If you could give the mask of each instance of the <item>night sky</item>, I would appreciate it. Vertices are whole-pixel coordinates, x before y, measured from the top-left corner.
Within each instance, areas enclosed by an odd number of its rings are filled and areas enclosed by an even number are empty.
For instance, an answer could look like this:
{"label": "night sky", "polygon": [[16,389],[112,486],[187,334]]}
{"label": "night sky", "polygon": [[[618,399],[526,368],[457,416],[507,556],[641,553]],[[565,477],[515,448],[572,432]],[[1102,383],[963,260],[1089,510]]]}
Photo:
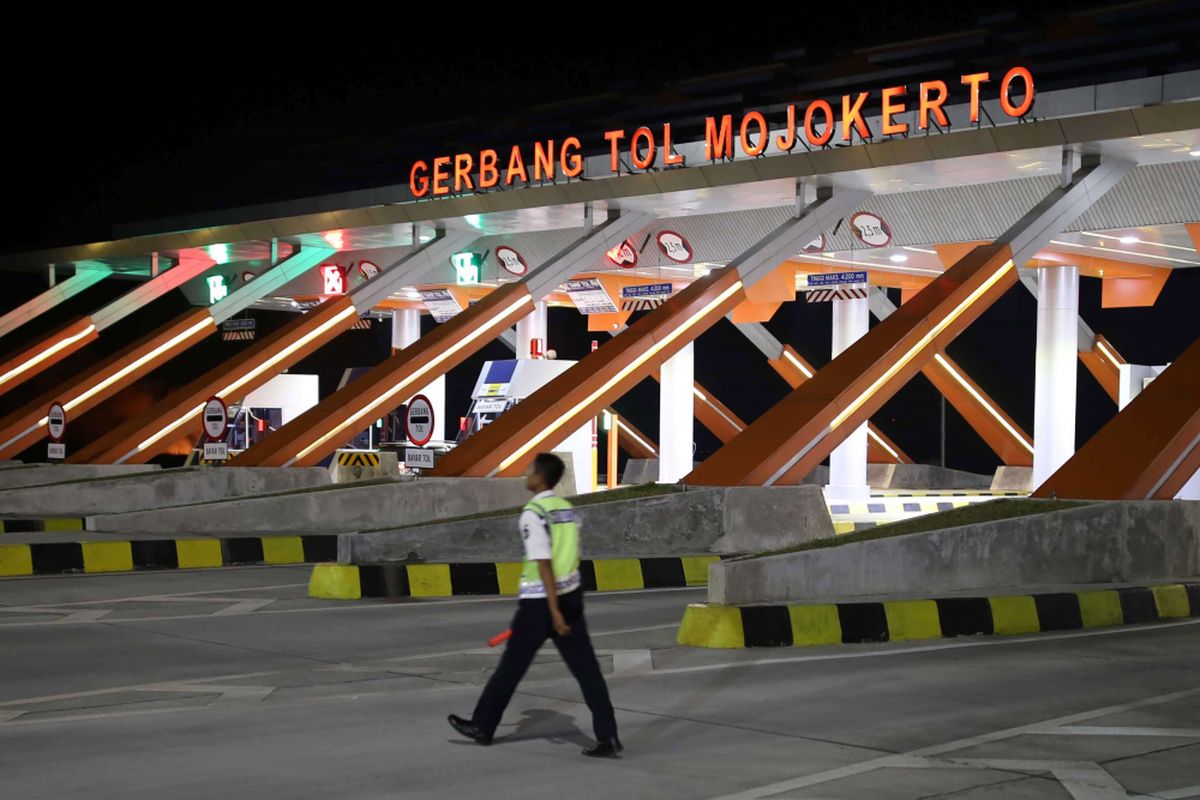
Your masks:
{"label": "night sky", "polygon": [[[969,4],[908,3],[880,8],[736,7],[707,21],[678,23],[683,10],[670,7],[588,6],[586,25],[575,12],[436,19],[432,13],[328,15],[284,22],[240,17],[222,24],[179,21],[168,35],[125,34],[80,23],[75,33],[57,33],[52,47],[4,50],[7,219],[0,251],[109,239],[113,226],[174,214],[403,182],[413,159],[449,151],[448,142],[501,147],[539,132],[528,128],[533,109],[572,97],[628,92],[651,95],[669,81],[768,63],[773,53],[802,49],[833,59],[861,46],[962,30],[979,23],[979,9]],[[1032,428],[1035,300],[1018,286],[950,347],[950,352],[1029,432]],[[1174,358],[1200,334],[1190,298],[1200,297],[1200,271],[1180,270],[1171,277],[1156,308],[1102,311],[1098,281],[1083,281],[1081,312],[1133,362],[1163,363]],[[697,342],[696,378],[746,420],[752,420],[788,391],[757,351],[724,320]],[[940,417],[938,394],[919,376],[875,417],[878,425],[919,461],[937,462]],[[170,383],[228,356],[231,345],[211,342],[194,349],[188,364],[171,364],[95,411],[90,424],[72,428],[77,437],[160,395]],[[118,344],[185,309],[181,296],[161,299],[98,343],[0,402],[0,412]],[[829,306],[787,304],[767,327],[818,366],[829,360]],[[387,326],[346,334],[296,368],[320,370],[324,392],[342,366],[367,366],[387,355]],[[951,408],[946,433],[949,466],[990,472],[997,460]],[[1115,406],[1080,366],[1078,435],[1081,442],[1115,413]],[[590,346],[584,319],[572,310],[553,310],[549,339],[562,358],[580,357]],[[657,435],[657,391],[649,380],[615,405],[649,435]],[[450,375],[451,418],[465,411],[465,396],[484,358],[509,356],[507,349],[494,344]],[[1011,3],[988,10],[984,23],[997,28],[1042,19],[1045,3]],[[10,308],[44,288],[43,275],[10,275],[2,304]],[[72,302],[83,314],[131,285],[107,280]],[[697,425],[697,457],[712,453],[718,442]],[[6,350],[42,330],[37,321],[4,341]],[[591,120],[573,121],[577,130],[592,131]]]}

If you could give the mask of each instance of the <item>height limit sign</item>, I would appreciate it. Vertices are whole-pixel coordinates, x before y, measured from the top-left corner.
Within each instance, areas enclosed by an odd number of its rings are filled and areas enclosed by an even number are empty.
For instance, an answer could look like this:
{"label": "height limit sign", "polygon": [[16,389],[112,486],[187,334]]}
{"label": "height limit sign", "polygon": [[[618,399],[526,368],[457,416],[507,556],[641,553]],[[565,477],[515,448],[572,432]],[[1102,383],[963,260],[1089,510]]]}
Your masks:
{"label": "height limit sign", "polygon": [[63,441],[66,425],[66,414],[64,406],[59,402],[55,402],[50,407],[47,414],[47,432],[50,439],[47,452],[49,460],[61,460],[65,458],[65,445]]}

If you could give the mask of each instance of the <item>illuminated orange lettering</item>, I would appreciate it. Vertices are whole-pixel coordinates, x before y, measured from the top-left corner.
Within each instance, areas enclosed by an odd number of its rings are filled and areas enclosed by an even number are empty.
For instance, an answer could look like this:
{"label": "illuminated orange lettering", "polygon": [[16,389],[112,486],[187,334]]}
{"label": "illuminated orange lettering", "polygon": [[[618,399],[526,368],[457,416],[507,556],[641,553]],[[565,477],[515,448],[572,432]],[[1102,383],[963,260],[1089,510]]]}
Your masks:
{"label": "illuminated orange lettering", "polygon": [[505,175],[505,184],[511,186],[517,179],[518,174],[521,182],[528,183],[528,174],[521,154],[518,146],[514,145],[512,148]]}
{"label": "illuminated orange lettering", "polygon": [[454,191],[457,193],[463,191],[464,185],[467,190],[474,190],[474,185],[470,173],[474,164],[474,160],[471,154],[458,154],[455,156],[454,175]]}
{"label": "illuminated orange lettering", "polygon": [[[940,80],[921,82],[919,92],[919,128],[923,130],[929,127],[929,115],[931,110],[939,125],[943,127],[949,127],[949,121],[942,107],[948,95],[948,88],[945,82]],[[936,92],[935,96],[930,92]]]}
{"label": "illuminated orange lettering", "polygon": [[534,180],[540,180],[544,178],[553,180],[555,176],[554,141],[550,139],[544,146],[542,142],[536,142],[534,146]]}
{"label": "illuminated orange lettering", "polygon": [[[1003,112],[1010,117],[1018,118],[1024,116],[1032,107],[1034,100],[1034,85],[1032,75],[1026,67],[1014,67],[1007,72],[1002,80],[1000,88],[1000,102]],[[1020,77],[1024,83],[1024,98],[1020,106],[1013,106],[1010,97],[1010,92],[1013,79]]]}
{"label": "illuminated orange lettering", "polygon": [[[747,155],[753,157],[762,154],[769,142],[769,133],[766,121],[762,113],[757,111],[753,111],[746,114],[742,119],[739,137],[742,150]],[[749,134],[749,127],[751,123],[757,124],[759,131],[757,143],[751,144]]]}
{"label": "illuminated orange lettering", "polygon": [[[654,164],[655,156],[655,146],[653,135],[649,129],[643,126],[636,129],[630,140],[630,152],[632,164],[638,169],[646,169]],[[645,155],[641,155],[642,146],[638,141],[644,138],[646,150]]]}
{"label": "illuminated orange lettering", "polygon": [[789,152],[794,148],[796,141],[796,135],[795,104],[789,104],[787,108],[787,113],[786,134],[782,134],[776,137],[776,145],[779,150],[783,152]]}
{"label": "illuminated orange lettering", "polygon": [[449,174],[446,170],[450,163],[450,157],[447,156],[435,158],[433,162],[433,194],[436,196],[449,194],[450,190],[446,183],[449,178]]}
{"label": "illuminated orange lettering", "polygon": [[855,128],[863,140],[872,138],[871,132],[862,116],[862,107],[870,93],[862,92],[857,95],[855,102],[851,105],[849,95],[842,95],[842,118],[841,123],[842,131],[841,136],[842,140],[848,142],[852,140],[851,126]]}
{"label": "illuminated orange lettering", "polygon": [[[826,100],[817,100],[810,103],[806,109],[804,121],[805,136],[810,145],[816,147],[823,146],[829,142],[834,132],[833,111],[831,106]],[[819,136],[815,133],[813,125],[813,117],[816,110],[822,111],[825,116],[825,125],[823,133]]]}
{"label": "illuminated orange lettering", "polygon": [[970,87],[970,102],[969,106],[970,112],[969,118],[970,122],[975,123],[979,121],[980,97],[980,88],[981,84],[990,81],[990,76],[988,72],[982,72],[962,76],[961,80],[962,84]]}
{"label": "illuminated orange lettering", "polygon": [[564,175],[568,178],[578,177],[583,172],[583,161],[578,152],[582,145],[578,138],[572,136],[565,139],[560,150],[560,164]]}
{"label": "illuminated orange lettering", "polygon": [[410,190],[415,198],[420,198],[425,196],[429,192],[428,165],[424,160],[419,160],[414,163],[410,172]]}
{"label": "illuminated orange lettering", "polygon": [[499,173],[497,168],[498,154],[494,149],[485,149],[480,152],[479,175],[479,188],[484,189],[492,188],[499,184]]}
{"label": "illuminated orange lettering", "polygon": [[624,138],[625,133],[622,128],[617,130],[609,130],[604,133],[604,138],[609,141],[611,146],[610,165],[610,170],[614,173],[619,174],[619,158],[618,151],[619,141]]}
{"label": "illuminated orange lettering", "polygon": [[907,133],[909,128],[907,123],[898,123],[893,120],[894,115],[907,112],[906,105],[902,102],[894,102],[895,98],[904,96],[907,92],[906,86],[899,86],[882,89],[882,122],[881,131],[883,135],[895,135]]}
{"label": "illuminated orange lettering", "polygon": [[671,125],[668,123],[663,125],[663,162],[665,166],[681,165],[685,163],[685,156],[673,152],[671,134]]}
{"label": "illuminated orange lettering", "polygon": [[733,138],[732,133],[732,115],[723,115],[718,129],[715,117],[706,117],[705,150],[705,158],[711,161],[720,158],[728,159],[732,157]]}

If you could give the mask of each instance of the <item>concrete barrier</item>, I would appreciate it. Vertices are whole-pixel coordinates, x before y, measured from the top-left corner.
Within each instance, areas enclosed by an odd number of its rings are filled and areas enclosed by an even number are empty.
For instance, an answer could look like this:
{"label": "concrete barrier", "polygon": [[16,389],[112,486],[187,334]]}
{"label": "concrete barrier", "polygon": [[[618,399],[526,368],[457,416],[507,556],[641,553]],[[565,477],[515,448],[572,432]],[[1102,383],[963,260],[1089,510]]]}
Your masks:
{"label": "concrete barrier", "polygon": [[917,464],[868,464],[868,484],[874,489],[910,489],[914,490],[961,489],[988,489],[992,483],[992,476],[978,474],[931,465]]}
{"label": "concrete barrier", "polygon": [[998,466],[992,480],[990,488],[994,491],[1009,491],[1028,492],[1032,491],[1032,467],[1010,466]]}
{"label": "concrete barrier", "polygon": [[100,478],[119,477],[161,470],[158,465],[101,465],[79,464],[33,464],[25,465],[17,464],[0,471],[0,490],[39,485],[44,485]]}
{"label": "concrete barrier", "polygon": [[[520,506],[527,498],[523,479],[449,478],[420,478],[404,480],[390,479],[252,496],[221,501],[186,505],[150,511],[88,516],[89,530],[170,534],[242,532],[247,534],[345,532],[376,529]],[[278,469],[283,473],[295,468]]]}
{"label": "concrete barrier", "polygon": [[356,451],[337,451],[328,468],[330,478],[333,483],[343,484],[398,476],[399,455],[394,451],[368,451],[379,458],[379,463],[375,465],[363,465],[359,464],[347,465],[339,464],[338,455],[344,452],[358,452]]}
{"label": "concrete barrier", "polygon": [[1066,510],[765,557],[725,561],[710,567],[709,602],[725,605],[737,605],[886,597],[923,597],[976,591],[1029,591],[1066,585],[1148,583],[1194,578],[1200,573],[1200,502],[1103,502]]}
{"label": "concrete barrier", "polygon": [[[86,516],[158,509],[256,494],[326,486],[330,484],[328,473],[321,468],[288,468],[190,467],[176,469],[126,474],[116,477],[79,478],[73,481],[0,490],[0,513],[7,515],[25,515]],[[61,467],[50,467],[50,472]]]}
{"label": "concrete barrier", "polygon": [[[589,557],[627,555],[647,556],[706,553],[738,553],[773,547],[783,547],[835,535],[819,486],[789,487],[720,487],[692,489],[660,495],[577,506],[584,551]],[[339,562],[360,564],[406,560],[443,561],[476,560],[520,560],[523,550],[517,531],[517,513],[496,516],[339,536]]]}

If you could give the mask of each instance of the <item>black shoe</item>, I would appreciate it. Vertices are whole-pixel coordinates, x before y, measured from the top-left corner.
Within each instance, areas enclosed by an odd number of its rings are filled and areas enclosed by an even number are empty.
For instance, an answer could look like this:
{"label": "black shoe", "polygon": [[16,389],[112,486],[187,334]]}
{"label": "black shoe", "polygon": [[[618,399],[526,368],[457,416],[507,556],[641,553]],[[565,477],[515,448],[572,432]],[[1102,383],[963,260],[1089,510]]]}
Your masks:
{"label": "black shoe", "polygon": [[619,753],[623,751],[623,747],[618,738],[614,737],[611,739],[606,739],[599,741],[595,746],[582,750],[582,755],[590,757],[605,758],[615,758]]}
{"label": "black shoe", "polygon": [[448,723],[459,733],[465,737],[472,740],[481,745],[491,745],[493,738],[492,734],[483,731],[470,720],[466,720],[453,714],[448,716]]}

